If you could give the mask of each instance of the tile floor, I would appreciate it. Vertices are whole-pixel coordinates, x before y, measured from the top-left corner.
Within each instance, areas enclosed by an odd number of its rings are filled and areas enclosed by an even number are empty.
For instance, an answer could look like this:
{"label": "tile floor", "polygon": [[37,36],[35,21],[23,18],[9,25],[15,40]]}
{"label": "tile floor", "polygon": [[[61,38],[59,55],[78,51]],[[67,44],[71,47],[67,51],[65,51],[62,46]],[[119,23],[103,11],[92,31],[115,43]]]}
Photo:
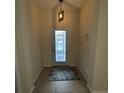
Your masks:
{"label": "tile floor", "polygon": [[39,77],[35,83],[35,87],[33,93],[90,93],[86,85],[86,81],[84,79],[80,74],[78,71],[80,78],[81,76],[81,80],[64,81],[52,81],[48,80],[50,72],[52,69],[52,67],[46,67],[48,68],[44,68],[42,72],[43,73],[40,73]]}

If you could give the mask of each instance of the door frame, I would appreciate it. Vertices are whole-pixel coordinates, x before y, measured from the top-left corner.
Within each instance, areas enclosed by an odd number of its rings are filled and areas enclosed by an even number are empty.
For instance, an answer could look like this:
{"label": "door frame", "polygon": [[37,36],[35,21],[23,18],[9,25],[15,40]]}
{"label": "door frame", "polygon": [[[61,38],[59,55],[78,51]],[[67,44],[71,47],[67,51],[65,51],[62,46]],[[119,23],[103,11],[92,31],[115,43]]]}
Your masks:
{"label": "door frame", "polygon": [[[68,48],[69,44],[69,37],[68,30],[69,32],[68,28],[62,27],[64,28],[53,28],[52,31],[52,50],[51,48],[52,52],[52,60],[53,58],[52,62],[52,66],[69,66],[68,56],[69,46]],[[56,60],[55,57],[55,30],[62,30],[66,31],[66,62],[61,62],[59,63],[58,61],[58,63],[54,60]]]}

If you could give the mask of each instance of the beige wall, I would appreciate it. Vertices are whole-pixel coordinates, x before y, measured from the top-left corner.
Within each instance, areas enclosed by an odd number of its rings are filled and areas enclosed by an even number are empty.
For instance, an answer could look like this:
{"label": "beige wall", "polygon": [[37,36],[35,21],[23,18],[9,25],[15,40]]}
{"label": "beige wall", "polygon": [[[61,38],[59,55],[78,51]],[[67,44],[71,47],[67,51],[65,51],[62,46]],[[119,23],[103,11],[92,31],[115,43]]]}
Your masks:
{"label": "beige wall", "polygon": [[[107,90],[107,54],[107,4],[107,0],[86,0],[81,9],[80,16],[80,62],[79,67],[81,71],[85,76],[88,82],[88,86],[92,89],[90,90],[103,90],[103,89]],[[86,40],[85,36],[85,33],[88,33],[88,37]],[[102,75],[100,74],[103,73]]]}
{"label": "beige wall", "polygon": [[42,39],[41,26],[40,24],[42,23],[40,19],[41,19],[41,13],[40,9],[37,5],[37,4],[33,2],[29,2],[29,6],[30,4],[29,9],[30,9],[29,12],[30,24],[28,25],[30,25],[29,29],[30,27],[30,31],[31,35],[30,33],[31,39],[31,47],[30,45],[31,49],[32,67],[33,75],[33,79],[37,78],[36,77],[36,76],[42,68],[43,66],[43,56],[42,58],[43,54],[43,52],[42,45],[43,47],[42,41],[43,43]]}
{"label": "beige wall", "polygon": [[107,19],[108,15],[108,1],[106,0],[100,0],[99,13],[98,31],[97,40],[96,52],[95,63],[95,70],[93,82],[93,88],[96,90],[107,90],[108,88],[108,17]]}
{"label": "beige wall", "polygon": [[52,23],[53,19],[53,15],[52,10],[43,8],[40,9],[41,14],[41,18],[39,20],[41,21],[40,28],[41,26],[41,31],[42,43],[43,47],[42,45],[43,55],[43,62],[44,66],[48,66],[52,65],[52,56],[51,52],[52,42],[52,36],[51,38],[52,34],[52,25],[53,21]]}
{"label": "beige wall", "polygon": [[[16,0],[16,8],[17,6],[16,13],[16,32],[15,30],[16,34],[16,48],[18,52],[16,52],[17,59],[15,60],[17,60],[16,63],[16,68],[19,69],[15,71],[19,71],[16,73],[20,73],[21,77],[20,80],[21,84],[21,88],[23,93],[27,93],[32,88],[33,82],[30,82],[33,80],[32,75],[32,71],[31,67],[32,69],[31,60],[31,54],[30,39],[30,35],[29,30],[30,32],[28,25],[29,25],[28,20],[29,22],[28,17],[28,11],[29,11],[27,7],[27,2],[26,2],[22,0],[20,1],[21,0]],[[19,82],[16,83],[19,84]]]}
{"label": "beige wall", "polygon": [[[87,80],[90,84],[91,85],[92,85],[92,81],[94,69],[95,55],[96,44],[97,30],[98,10],[98,4],[97,0],[88,0],[86,1],[85,1],[81,9],[80,14],[80,69],[81,69],[84,74],[85,72],[85,76]],[[88,38],[86,40],[86,35],[85,37],[86,32],[88,34]]]}
{"label": "beige wall", "polygon": [[36,4],[30,2],[27,0],[16,0],[16,34],[16,74],[17,72],[16,77],[17,93],[29,93],[33,87],[33,82],[36,78],[37,75],[42,67],[43,62],[42,59],[42,45],[40,29],[40,11]]}

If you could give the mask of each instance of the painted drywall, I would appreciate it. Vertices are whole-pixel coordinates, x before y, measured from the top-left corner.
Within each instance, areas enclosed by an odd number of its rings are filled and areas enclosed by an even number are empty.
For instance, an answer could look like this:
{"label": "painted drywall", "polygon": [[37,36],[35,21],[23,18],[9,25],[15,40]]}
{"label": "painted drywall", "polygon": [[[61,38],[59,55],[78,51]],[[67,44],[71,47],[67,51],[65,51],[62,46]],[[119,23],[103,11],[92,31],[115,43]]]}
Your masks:
{"label": "painted drywall", "polygon": [[52,64],[52,54],[51,50],[52,44],[52,25],[53,21],[52,23],[53,18],[53,14],[52,9],[40,8],[41,18],[39,20],[41,21],[40,28],[41,33],[42,45],[42,52],[43,50],[42,54],[43,60],[43,65],[46,66],[51,66]]}
{"label": "painted drywall", "polygon": [[108,90],[108,17],[107,19],[108,15],[108,0],[100,0],[99,13],[98,31],[97,39],[96,50],[95,65],[94,75],[93,84],[93,89],[96,90]]}
{"label": "painted drywall", "polygon": [[[27,87],[26,75],[25,71],[25,67],[22,67],[22,64],[25,64],[19,60],[24,60],[20,58],[22,58],[22,56],[18,56],[22,53],[20,50],[20,53],[18,48],[17,50],[19,43],[18,45],[16,41],[16,53],[14,54],[16,54],[15,58],[16,56],[15,61],[15,77],[16,75],[15,80],[15,85],[16,83],[15,87],[16,93],[27,93],[28,92]],[[18,36],[17,33],[16,36]],[[16,39],[17,41],[17,38]],[[21,63],[20,64],[20,62],[21,62]]]}
{"label": "painted drywall", "polygon": [[33,88],[33,84],[36,77],[42,67],[43,63],[42,58],[42,45],[40,29],[40,11],[38,7],[33,3],[27,0],[16,0],[16,34],[16,74],[17,72],[16,77],[17,93],[27,93],[31,92],[32,88]]}
{"label": "painted drywall", "polygon": [[[30,82],[33,80],[32,75],[32,70],[31,57],[31,53],[30,40],[29,25],[28,20],[29,22],[28,15],[28,11],[29,11],[27,7],[27,2],[23,0],[17,0],[16,3],[16,8],[17,6],[16,13],[16,17],[17,15],[16,20],[16,43],[17,51],[18,51],[16,56],[19,56],[17,57],[18,59],[17,63],[18,62],[17,64],[19,64],[15,66],[20,69],[16,71],[21,71],[16,73],[20,73],[21,77],[20,81],[22,84],[21,83],[22,91],[24,93],[28,93],[32,87],[33,83],[34,82]],[[17,84],[19,83],[18,81]]]}
{"label": "painted drywall", "polygon": [[[85,1],[83,5],[81,10],[80,11],[80,62],[79,66],[82,72],[83,73],[84,73],[86,78],[88,82],[92,87],[92,82],[94,70],[95,55],[96,43],[97,32],[98,16],[98,1],[96,0],[88,0],[86,1]],[[87,39],[86,37],[86,33],[88,34]]]}
{"label": "painted drywall", "polygon": [[[89,86],[92,91],[107,91],[107,70],[108,72],[107,65],[107,0],[87,0],[83,5],[80,14],[80,62],[79,67],[81,71],[84,75],[88,83],[88,88]],[[88,34],[88,38],[86,40],[86,35],[85,37],[86,32]],[[101,74],[102,73],[104,74]]]}
{"label": "painted drywall", "polygon": [[20,29],[21,31],[20,27],[21,29],[20,24],[20,15],[19,17],[20,13],[19,10],[20,12],[20,6],[19,5],[20,1],[18,0],[16,0],[15,4],[16,6],[15,5],[16,9],[15,8],[16,13],[15,11],[16,15],[15,18],[16,22],[14,23],[16,23],[15,32],[15,39],[16,37],[15,44],[16,44],[15,47],[16,45],[15,50],[15,74],[16,72],[15,76],[16,74],[15,80],[16,78],[15,84],[16,82],[16,90],[15,88],[16,92],[17,93],[26,93],[27,91],[26,74],[25,76],[24,69],[22,69],[22,65],[21,65],[23,61],[23,57],[22,54],[23,56],[21,49],[23,48],[19,49],[19,45],[21,47],[20,45],[22,45],[21,39],[18,38],[20,38],[19,33],[20,35]]}
{"label": "painted drywall", "polygon": [[37,4],[33,2],[29,2],[29,17],[30,21],[29,19],[30,23],[29,25],[30,27],[30,31],[31,35],[30,33],[31,39],[31,54],[32,66],[33,80],[35,79],[41,68],[43,68],[43,60],[42,55],[43,57],[43,51],[42,46],[43,46],[42,42],[43,42],[41,30],[41,23],[42,23],[40,19],[41,19],[41,14],[39,6],[37,6]]}

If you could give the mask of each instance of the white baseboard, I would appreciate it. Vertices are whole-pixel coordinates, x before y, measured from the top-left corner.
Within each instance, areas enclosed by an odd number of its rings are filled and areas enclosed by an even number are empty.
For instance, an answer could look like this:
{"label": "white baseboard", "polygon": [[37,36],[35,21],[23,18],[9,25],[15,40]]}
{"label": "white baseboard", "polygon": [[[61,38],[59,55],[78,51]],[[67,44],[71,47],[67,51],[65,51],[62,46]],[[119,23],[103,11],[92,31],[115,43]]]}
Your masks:
{"label": "white baseboard", "polygon": [[92,89],[87,83],[87,86],[90,92],[93,93],[108,93],[108,90],[92,90]]}
{"label": "white baseboard", "polygon": [[51,67],[53,65],[45,65],[42,67]]}
{"label": "white baseboard", "polygon": [[72,67],[77,67],[77,65],[68,65]]}
{"label": "white baseboard", "polygon": [[108,91],[106,90],[99,90],[95,91],[90,92],[92,93],[108,93]]}
{"label": "white baseboard", "polygon": [[32,93],[35,87],[34,85],[33,85],[29,93]]}
{"label": "white baseboard", "polygon": [[43,67],[41,67],[40,71],[38,73],[35,78],[34,77],[33,84],[34,84],[38,78],[43,69]]}
{"label": "white baseboard", "polygon": [[87,82],[87,86],[90,92],[92,93],[93,90],[92,89]]}
{"label": "white baseboard", "polygon": [[76,65],[70,65],[66,64],[68,65],[45,65],[42,67],[47,67],[58,66],[67,66],[76,67]]}
{"label": "white baseboard", "polygon": [[78,67],[78,69],[84,77],[87,82],[88,82],[88,79],[84,72],[82,71],[81,67]]}
{"label": "white baseboard", "polygon": [[43,68],[42,66],[40,70],[34,79],[33,81],[33,85],[29,93],[32,93],[35,87],[34,84],[38,78],[43,69]]}

